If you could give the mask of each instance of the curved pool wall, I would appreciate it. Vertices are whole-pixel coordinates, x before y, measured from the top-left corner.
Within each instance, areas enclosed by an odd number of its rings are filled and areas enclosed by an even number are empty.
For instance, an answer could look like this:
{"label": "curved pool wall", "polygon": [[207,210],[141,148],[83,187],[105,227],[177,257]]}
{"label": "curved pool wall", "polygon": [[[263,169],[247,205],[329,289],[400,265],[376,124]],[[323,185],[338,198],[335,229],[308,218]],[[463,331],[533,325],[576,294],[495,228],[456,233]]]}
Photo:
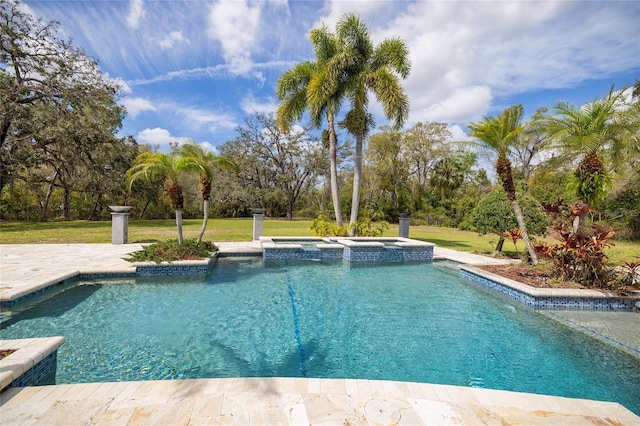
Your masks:
{"label": "curved pool wall", "polygon": [[381,237],[377,238],[365,237],[339,237],[313,238],[303,237],[299,238],[287,237],[259,237],[263,252],[263,258],[268,261],[273,260],[337,260],[342,259],[348,262],[359,263],[414,262],[428,262],[433,260],[433,252],[434,244],[402,237]]}

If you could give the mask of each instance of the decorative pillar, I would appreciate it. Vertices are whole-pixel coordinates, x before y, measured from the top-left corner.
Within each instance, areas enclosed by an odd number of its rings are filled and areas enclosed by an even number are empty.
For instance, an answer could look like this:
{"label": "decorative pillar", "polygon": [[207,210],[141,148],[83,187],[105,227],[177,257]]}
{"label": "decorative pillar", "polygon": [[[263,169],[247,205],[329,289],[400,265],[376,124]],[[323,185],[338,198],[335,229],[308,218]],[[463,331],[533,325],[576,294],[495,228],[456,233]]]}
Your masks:
{"label": "decorative pillar", "polygon": [[128,244],[128,222],[129,212],[132,208],[132,206],[109,206],[112,211],[112,244]]}
{"label": "decorative pillar", "polygon": [[262,235],[263,231],[264,209],[252,209],[253,213],[253,241],[257,241]]}
{"label": "decorative pillar", "polygon": [[409,230],[410,216],[407,214],[401,214],[399,218],[399,237],[405,238],[409,238]]}

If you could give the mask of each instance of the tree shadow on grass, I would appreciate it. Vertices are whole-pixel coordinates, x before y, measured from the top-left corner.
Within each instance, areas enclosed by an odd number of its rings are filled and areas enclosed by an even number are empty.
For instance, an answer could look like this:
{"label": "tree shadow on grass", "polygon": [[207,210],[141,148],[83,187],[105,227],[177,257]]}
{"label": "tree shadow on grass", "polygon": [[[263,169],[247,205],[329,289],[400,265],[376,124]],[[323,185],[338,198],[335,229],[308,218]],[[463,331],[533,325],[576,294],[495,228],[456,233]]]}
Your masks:
{"label": "tree shadow on grass", "polygon": [[434,238],[411,238],[420,241],[433,243],[441,247],[454,249],[464,247],[470,248],[474,248],[473,246],[467,243],[461,241],[451,240],[446,240]]}
{"label": "tree shadow on grass", "polygon": [[110,222],[102,221],[71,221],[67,222],[39,222],[31,223],[17,222],[3,223],[2,228],[3,232],[11,232],[30,231],[45,230],[58,229],[62,230],[67,229],[99,229],[103,228],[106,229],[110,228],[111,224]]}

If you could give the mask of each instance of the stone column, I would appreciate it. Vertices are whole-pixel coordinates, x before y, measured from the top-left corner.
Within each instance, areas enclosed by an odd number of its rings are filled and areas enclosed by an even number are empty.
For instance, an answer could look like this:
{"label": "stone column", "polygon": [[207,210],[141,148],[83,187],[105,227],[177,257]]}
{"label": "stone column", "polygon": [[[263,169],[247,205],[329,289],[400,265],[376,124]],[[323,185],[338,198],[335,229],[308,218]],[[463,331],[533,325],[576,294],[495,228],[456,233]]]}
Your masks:
{"label": "stone column", "polygon": [[409,230],[410,216],[407,214],[401,214],[399,218],[399,237],[408,238],[409,238]]}
{"label": "stone column", "polygon": [[130,206],[110,206],[112,218],[112,244],[128,244],[128,223],[129,211],[133,208]]}
{"label": "stone column", "polygon": [[264,209],[253,209],[253,241],[257,241],[262,235],[263,231]]}

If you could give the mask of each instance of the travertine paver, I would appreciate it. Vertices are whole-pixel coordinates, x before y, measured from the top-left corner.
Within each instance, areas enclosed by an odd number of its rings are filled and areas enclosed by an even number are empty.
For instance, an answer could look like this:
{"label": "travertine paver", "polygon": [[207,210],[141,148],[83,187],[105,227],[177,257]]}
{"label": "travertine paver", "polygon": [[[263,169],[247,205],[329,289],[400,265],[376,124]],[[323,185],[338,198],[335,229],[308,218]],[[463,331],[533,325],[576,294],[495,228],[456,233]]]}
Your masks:
{"label": "travertine paver", "polygon": [[[287,392],[289,386],[280,378],[260,378],[258,382],[266,384],[251,392],[224,390],[236,387],[237,379],[203,379],[136,383],[126,382],[105,384],[65,385],[10,389],[1,394],[0,421],[4,426],[29,423],[69,425],[94,424],[154,424],[167,425],[208,424],[266,425],[277,424],[306,425],[337,424],[363,425],[382,424],[416,425],[481,424],[489,425],[554,424],[589,425],[597,424],[640,425],[640,418],[617,403],[581,400],[489,390],[440,385],[367,381],[372,392],[327,393],[323,392]],[[339,379],[318,379],[320,388],[345,389],[347,380]],[[470,398],[470,393],[479,397]]]}
{"label": "travertine paver", "polygon": [[[0,395],[0,424],[7,425],[32,423],[69,425],[78,424],[227,424],[250,425],[277,424],[345,424],[360,425],[396,423],[402,425],[439,424],[502,424],[605,424],[640,425],[640,418],[617,403],[591,401],[472,388],[428,384],[372,381],[363,379],[235,378],[231,379],[199,379],[195,380],[81,384],[20,388],[11,388]],[[127,253],[139,249],[141,245],[79,244],[61,245],[0,245],[0,297],[47,285],[82,272],[100,272],[133,271],[132,265],[122,259]],[[470,264],[498,263],[503,261],[436,247],[435,256]],[[223,252],[260,251],[256,243],[217,243]]]}

